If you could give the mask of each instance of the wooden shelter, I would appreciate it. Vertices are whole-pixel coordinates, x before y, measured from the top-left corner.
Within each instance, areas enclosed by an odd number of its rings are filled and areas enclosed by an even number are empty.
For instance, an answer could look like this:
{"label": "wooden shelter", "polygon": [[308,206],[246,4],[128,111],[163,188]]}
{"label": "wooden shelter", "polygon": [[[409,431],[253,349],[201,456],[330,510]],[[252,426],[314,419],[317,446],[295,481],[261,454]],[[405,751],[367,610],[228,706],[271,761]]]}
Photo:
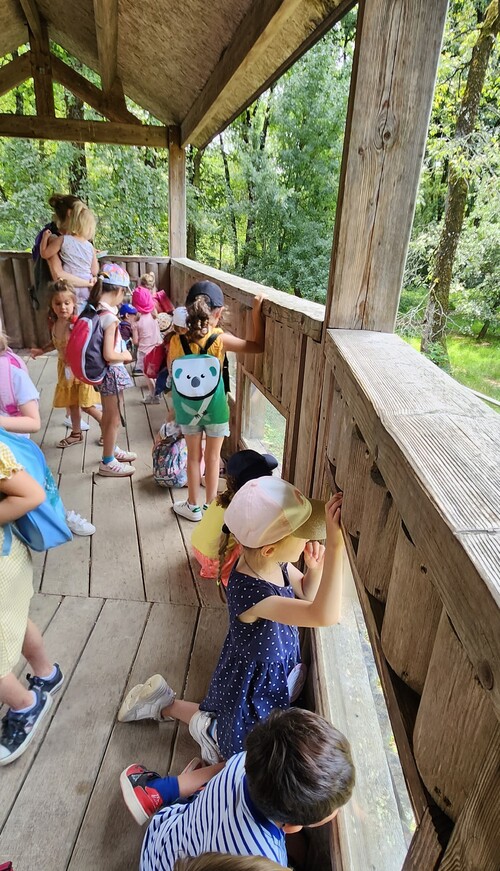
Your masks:
{"label": "wooden shelter", "polygon": [[[343,523],[347,550],[415,816],[416,828],[406,856],[396,862],[378,799],[382,770],[372,770],[366,752],[359,684],[348,679],[355,654],[349,629],[356,611],[346,611],[340,627],[311,633],[311,694],[317,706],[351,737],[358,765],[359,802],[370,795],[374,801],[362,821],[355,804],[347,805],[332,831],[332,860],[337,868],[419,871],[467,869],[497,871],[500,853],[498,772],[500,759],[500,523],[498,450],[500,419],[480,401],[393,335],[447,5],[444,0],[360,0],[354,62],[326,307],[308,303],[185,259],[185,145],[204,145],[353,5],[335,0],[231,0],[124,3],[117,0],[1,0],[0,56],[28,42],[31,50],[0,69],[0,89],[6,91],[33,74],[37,116],[0,115],[0,135],[168,146],[170,155],[169,259],[152,263],[175,301],[181,301],[189,284],[203,276],[219,281],[230,304],[235,331],[244,331],[255,291],[265,293],[266,349],[262,358],[238,360],[230,447],[248,443],[249,393],[256,388],[285,419],[283,475],[309,494],[323,496],[333,487],[344,490]],[[0,294],[7,328],[19,346],[32,345],[38,326],[27,310],[28,256],[5,251],[0,260]],[[59,81],[104,115],[101,123],[54,118],[52,81]],[[101,75],[101,90],[57,60],[50,50],[50,38]],[[126,107],[124,94],[154,114],[164,126],[143,126]],[[146,258],[122,258],[133,277],[148,263]],[[158,602],[158,589],[146,593],[146,602]],[[371,828],[370,813],[382,816]]]}

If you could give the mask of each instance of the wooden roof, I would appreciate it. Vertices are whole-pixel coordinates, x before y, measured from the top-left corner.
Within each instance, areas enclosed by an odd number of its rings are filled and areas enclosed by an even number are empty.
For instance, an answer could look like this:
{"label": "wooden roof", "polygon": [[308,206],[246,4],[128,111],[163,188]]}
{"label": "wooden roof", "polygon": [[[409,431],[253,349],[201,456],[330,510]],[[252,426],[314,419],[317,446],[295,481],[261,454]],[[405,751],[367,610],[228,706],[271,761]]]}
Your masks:
{"label": "wooden roof", "polygon": [[110,90],[113,76],[119,78],[125,94],[168,126],[180,126],[182,144],[204,145],[334,23],[353,4],[344,0],[212,0],[211,4],[203,0],[76,0],[0,0],[0,57],[28,42],[27,20],[35,28],[37,16],[47,23],[49,39],[57,43],[86,65],[101,74],[104,93]]}

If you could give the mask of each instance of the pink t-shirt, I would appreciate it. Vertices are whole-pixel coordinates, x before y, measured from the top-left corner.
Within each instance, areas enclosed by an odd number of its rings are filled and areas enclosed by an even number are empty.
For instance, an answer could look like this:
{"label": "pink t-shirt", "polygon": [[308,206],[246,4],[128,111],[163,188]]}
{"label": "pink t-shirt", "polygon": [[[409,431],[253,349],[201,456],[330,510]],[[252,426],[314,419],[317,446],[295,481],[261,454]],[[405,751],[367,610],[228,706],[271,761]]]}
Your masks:
{"label": "pink t-shirt", "polygon": [[146,354],[154,347],[162,342],[161,334],[157,322],[153,317],[151,313],[141,314],[139,319],[135,325],[138,337],[138,352],[142,355]]}

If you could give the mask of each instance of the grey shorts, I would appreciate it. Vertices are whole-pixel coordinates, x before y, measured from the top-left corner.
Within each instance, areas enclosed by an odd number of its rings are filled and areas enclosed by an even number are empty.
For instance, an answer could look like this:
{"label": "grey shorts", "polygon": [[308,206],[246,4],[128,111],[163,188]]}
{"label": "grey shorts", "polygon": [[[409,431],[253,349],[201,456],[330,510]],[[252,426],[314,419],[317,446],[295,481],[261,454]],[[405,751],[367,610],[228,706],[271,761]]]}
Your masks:
{"label": "grey shorts", "polygon": [[210,424],[180,425],[181,432],[184,436],[189,435],[193,435],[205,432],[207,437],[226,437],[230,435],[229,422],[218,424]]}

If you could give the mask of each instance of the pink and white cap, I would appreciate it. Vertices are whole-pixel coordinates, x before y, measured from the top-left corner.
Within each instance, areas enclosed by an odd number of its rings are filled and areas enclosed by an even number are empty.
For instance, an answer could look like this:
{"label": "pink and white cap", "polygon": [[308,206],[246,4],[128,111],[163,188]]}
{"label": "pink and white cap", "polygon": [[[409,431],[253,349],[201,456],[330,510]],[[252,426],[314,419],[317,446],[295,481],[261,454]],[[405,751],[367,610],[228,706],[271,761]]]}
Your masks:
{"label": "pink and white cap", "polygon": [[267,476],[246,482],[234,496],[224,515],[224,522],[236,539],[244,546],[257,548],[272,544],[290,535],[308,540],[325,538],[325,520],[324,505],[316,500],[310,501],[293,485],[281,479]]}

